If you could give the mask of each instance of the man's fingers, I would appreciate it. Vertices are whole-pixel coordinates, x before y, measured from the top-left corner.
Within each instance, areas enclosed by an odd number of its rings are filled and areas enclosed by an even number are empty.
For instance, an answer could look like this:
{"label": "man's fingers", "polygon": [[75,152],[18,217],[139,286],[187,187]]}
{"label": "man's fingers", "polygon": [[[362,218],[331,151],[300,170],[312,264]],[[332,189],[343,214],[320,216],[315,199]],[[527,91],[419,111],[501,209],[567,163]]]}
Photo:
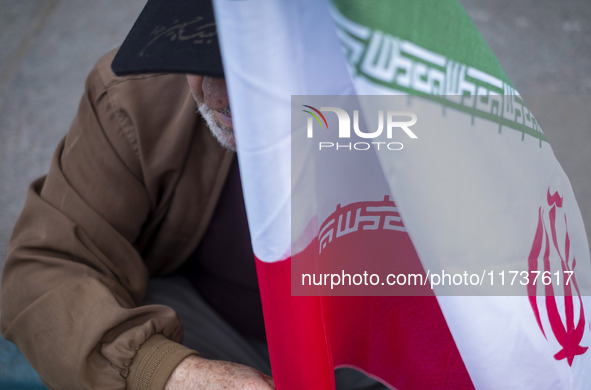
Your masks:
{"label": "man's fingers", "polygon": [[236,389],[269,390],[275,390],[273,378],[253,368],[239,364],[225,361],[210,360],[197,356],[192,355],[184,359],[176,368],[173,372],[166,385],[166,390],[184,390],[193,388],[213,390]]}

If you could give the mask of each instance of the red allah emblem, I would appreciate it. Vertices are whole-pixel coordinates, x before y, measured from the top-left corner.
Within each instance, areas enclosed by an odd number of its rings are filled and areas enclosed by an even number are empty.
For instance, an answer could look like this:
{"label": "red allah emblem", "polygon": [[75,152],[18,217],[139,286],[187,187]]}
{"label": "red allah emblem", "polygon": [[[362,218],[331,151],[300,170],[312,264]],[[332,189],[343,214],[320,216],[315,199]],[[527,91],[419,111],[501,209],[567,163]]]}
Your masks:
{"label": "red allah emblem", "polygon": [[[551,276],[552,283],[543,283],[540,288],[544,288],[545,304],[551,330],[562,349],[553,356],[557,360],[566,359],[571,367],[575,357],[585,353],[589,349],[580,345],[585,329],[585,321],[583,303],[574,273],[576,262],[574,255],[570,251],[570,244],[566,216],[562,210],[563,198],[556,191],[552,196],[548,189],[547,198],[549,211],[539,208],[539,220],[531,250],[528,259],[530,275],[537,270],[541,259],[543,263],[543,274]],[[536,294],[537,285],[530,282],[528,289],[529,300],[539,326],[545,338],[547,338],[541,319]],[[564,243],[561,239],[563,235],[557,232],[557,212],[564,216]],[[550,264],[551,252],[552,258],[556,257],[560,261],[562,272],[552,271]],[[564,313],[565,323],[563,323],[557,304],[557,299],[564,299]],[[557,288],[564,287],[564,297],[558,297],[554,296],[554,284],[558,279]],[[574,302],[578,297],[579,309],[578,321],[575,327],[575,313]],[[577,297],[573,299],[573,287]],[[544,212],[547,211],[547,220]],[[565,283],[570,278],[569,284]],[[549,230],[546,223],[549,222]]]}

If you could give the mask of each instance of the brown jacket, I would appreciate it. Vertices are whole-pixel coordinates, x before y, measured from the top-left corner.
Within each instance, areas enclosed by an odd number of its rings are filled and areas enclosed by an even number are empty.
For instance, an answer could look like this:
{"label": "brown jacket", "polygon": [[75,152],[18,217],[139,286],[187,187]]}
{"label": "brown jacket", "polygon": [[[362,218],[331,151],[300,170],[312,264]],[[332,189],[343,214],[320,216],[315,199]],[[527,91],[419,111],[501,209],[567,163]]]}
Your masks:
{"label": "brown jacket", "polygon": [[194,251],[209,222],[233,157],[218,144],[198,115],[184,75],[147,75],[119,78],[112,74],[110,66],[114,53],[110,53],[98,62],[88,78],[78,113],[67,135],[57,148],[48,175],[34,182],[29,189],[25,207],[17,223],[10,243],[2,280],[1,331],[6,338],[16,343],[47,384],[54,389],[161,389],[171,372],[182,359],[193,352],[180,345],[183,330],[174,312],[165,306],[137,306],[142,302],[148,276],[173,271]]}

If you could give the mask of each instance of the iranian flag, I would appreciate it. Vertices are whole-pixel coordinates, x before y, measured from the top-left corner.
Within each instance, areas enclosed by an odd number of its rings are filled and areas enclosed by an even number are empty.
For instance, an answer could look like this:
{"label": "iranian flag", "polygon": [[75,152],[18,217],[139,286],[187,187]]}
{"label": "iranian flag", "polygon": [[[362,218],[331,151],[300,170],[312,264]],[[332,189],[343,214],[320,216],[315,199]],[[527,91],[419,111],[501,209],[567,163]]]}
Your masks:
{"label": "iranian flag", "polygon": [[215,0],[215,8],[236,136],[244,194],[258,272],[274,379],[278,389],[335,389],[334,368],[346,366],[356,368],[393,389],[587,389],[591,387],[591,261],[582,219],[571,186],[538,124],[457,1],[413,1],[303,0],[299,1]]}

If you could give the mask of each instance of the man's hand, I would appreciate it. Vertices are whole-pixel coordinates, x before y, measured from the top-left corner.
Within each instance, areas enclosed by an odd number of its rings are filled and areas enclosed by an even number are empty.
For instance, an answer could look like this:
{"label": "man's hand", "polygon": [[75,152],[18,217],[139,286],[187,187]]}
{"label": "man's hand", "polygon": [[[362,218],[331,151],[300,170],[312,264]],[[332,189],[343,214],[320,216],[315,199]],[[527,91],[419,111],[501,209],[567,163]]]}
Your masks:
{"label": "man's hand", "polygon": [[172,373],[165,386],[165,390],[196,390],[200,389],[217,390],[225,389],[248,390],[274,390],[275,386],[272,378],[250,367],[226,361],[210,360],[195,356],[189,356],[182,361]]}

